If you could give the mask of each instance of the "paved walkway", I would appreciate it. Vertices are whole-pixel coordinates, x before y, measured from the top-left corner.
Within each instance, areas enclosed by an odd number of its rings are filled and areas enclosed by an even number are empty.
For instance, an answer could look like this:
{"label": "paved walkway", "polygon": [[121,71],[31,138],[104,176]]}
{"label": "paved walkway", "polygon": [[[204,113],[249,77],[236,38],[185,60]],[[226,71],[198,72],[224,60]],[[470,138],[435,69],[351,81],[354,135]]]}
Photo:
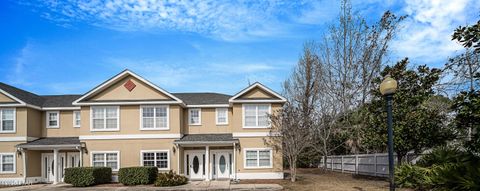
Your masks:
{"label": "paved walkway", "polygon": [[39,184],[23,186],[3,188],[1,190],[10,190],[15,191],[26,190],[45,191],[43,190],[61,191],[80,190],[89,191],[106,190],[110,191],[133,190],[158,190],[162,191],[167,190],[190,190],[194,191],[219,190],[283,190],[283,187],[277,184],[232,184],[228,181],[192,181],[185,185],[173,187],[164,187],[142,186],[124,187],[126,186],[108,187],[104,186],[86,187],[85,188],[73,187],[71,185],[65,184],[52,185],[48,184]]}

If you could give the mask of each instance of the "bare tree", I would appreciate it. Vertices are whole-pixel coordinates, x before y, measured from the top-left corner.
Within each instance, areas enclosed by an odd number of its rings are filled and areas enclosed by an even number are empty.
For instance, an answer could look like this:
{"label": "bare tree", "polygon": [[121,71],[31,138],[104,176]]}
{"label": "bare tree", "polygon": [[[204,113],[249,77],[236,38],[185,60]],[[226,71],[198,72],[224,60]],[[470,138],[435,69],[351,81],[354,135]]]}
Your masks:
{"label": "bare tree", "polygon": [[363,124],[352,119],[350,115],[370,99],[370,89],[372,88],[374,79],[379,76],[382,65],[386,62],[385,58],[388,53],[388,46],[395,33],[399,23],[405,17],[398,17],[387,11],[379,21],[370,27],[361,16],[352,12],[351,4],[349,0],[343,0],[341,6],[341,10],[338,23],[330,26],[328,33],[324,34],[321,41],[318,44],[317,54],[319,58],[319,85],[320,89],[318,97],[322,97],[316,111],[317,124],[314,127],[316,139],[317,149],[324,156],[328,156],[331,151],[343,145],[331,145],[330,140],[334,134],[343,131],[347,131],[350,136],[349,144],[351,151],[355,152],[359,150],[362,137],[359,130]]}
{"label": "bare tree", "polygon": [[296,181],[296,167],[299,156],[305,149],[311,145],[311,131],[313,123],[312,119],[315,112],[315,104],[317,103],[319,94],[318,79],[318,58],[315,54],[315,47],[313,42],[307,42],[304,46],[302,55],[299,59],[298,63],[289,79],[284,82],[283,89],[283,93],[288,101],[285,105],[282,111],[271,116],[272,130],[272,134],[277,132],[280,136],[270,138],[268,141],[272,145],[283,145],[283,153],[288,162],[290,169],[292,182]]}

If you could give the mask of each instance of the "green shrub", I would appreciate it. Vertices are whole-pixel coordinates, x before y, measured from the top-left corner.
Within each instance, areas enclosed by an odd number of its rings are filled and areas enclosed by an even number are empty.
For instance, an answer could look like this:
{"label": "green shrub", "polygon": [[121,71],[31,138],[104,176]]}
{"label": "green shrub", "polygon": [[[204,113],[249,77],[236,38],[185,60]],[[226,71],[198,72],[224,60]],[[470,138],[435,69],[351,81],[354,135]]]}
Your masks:
{"label": "green shrub", "polygon": [[64,182],[67,183],[71,184],[75,187],[83,187],[97,184],[101,184],[111,182],[112,172],[111,168],[109,167],[75,167],[73,168],[66,168],[65,171],[64,178]]}
{"label": "green shrub", "polygon": [[456,190],[461,191],[480,190],[480,160],[475,156],[471,155],[469,160],[465,162],[457,163],[449,163],[438,166],[432,166],[433,172],[432,181],[434,186],[434,190]]}
{"label": "green shrub", "polygon": [[424,167],[429,167],[433,165],[441,165],[449,163],[455,163],[462,162],[462,155],[466,154],[463,152],[459,149],[454,147],[442,146],[440,147],[434,148],[431,152],[421,157],[419,161],[418,160],[417,165]]}
{"label": "green shrub", "polygon": [[118,173],[119,182],[125,185],[133,185],[148,184],[152,184],[156,180],[158,172],[158,168],[156,167],[128,167],[126,168],[120,168],[119,172]]}
{"label": "green shrub", "polygon": [[155,186],[165,187],[168,186],[177,186],[187,184],[188,180],[185,176],[179,175],[172,172],[174,171],[170,171],[167,173],[162,173],[158,174],[157,180],[155,182]]}
{"label": "green shrub", "polygon": [[427,168],[422,167],[414,165],[406,164],[401,166],[400,166],[395,169],[395,183],[400,187],[410,188],[414,188],[417,190],[425,190],[431,187],[432,185],[432,179],[431,181],[432,171],[428,168]]}

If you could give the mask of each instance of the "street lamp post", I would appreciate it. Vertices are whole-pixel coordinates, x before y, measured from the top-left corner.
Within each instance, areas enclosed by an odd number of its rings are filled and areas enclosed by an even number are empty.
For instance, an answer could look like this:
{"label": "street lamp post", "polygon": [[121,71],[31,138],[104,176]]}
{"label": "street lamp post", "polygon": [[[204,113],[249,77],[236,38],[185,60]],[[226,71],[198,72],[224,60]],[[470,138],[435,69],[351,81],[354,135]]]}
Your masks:
{"label": "street lamp post", "polygon": [[397,83],[394,79],[389,76],[391,75],[387,75],[380,85],[380,91],[383,96],[385,96],[387,103],[387,115],[388,137],[388,149],[389,169],[390,187],[390,191],[395,191],[394,176],[394,164],[393,149],[394,151],[393,142],[393,137],[392,116],[392,103],[393,95],[395,92],[397,88]]}

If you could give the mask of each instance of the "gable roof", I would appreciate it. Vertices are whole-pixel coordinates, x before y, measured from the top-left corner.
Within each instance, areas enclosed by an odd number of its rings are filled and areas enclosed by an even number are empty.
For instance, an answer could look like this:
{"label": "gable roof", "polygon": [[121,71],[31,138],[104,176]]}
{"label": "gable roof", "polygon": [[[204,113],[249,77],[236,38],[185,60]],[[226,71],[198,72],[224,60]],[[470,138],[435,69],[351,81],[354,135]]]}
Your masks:
{"label": "gable roof", "polygon": [[45,101],[44,102],[42,105],[42,107],[74,107],[76,106],[72,105],[73,101],[74,101],[82,96],[83,95],[44,95],[41,97],[43,97]]}
{"label": "gable roof", "polygon": [[[255,82],[255,83],[247,87],[236,94],[229,99],[229,102],[283,102],[281,103],[288,101],[284,97],[272,90],[262,84],[258,82]],[[254,88],[258,88],[263,90],[272,95],[276,97],[274,98],[255,98],[243,99],[239,99],[240,97],[248,92]]]}
{"label": "gable roof", "polygon": [[[73,105],[85,105],[81,102],[90,97],[103,90],[104,90],[109,87],[109,85],[113,84],[127,76],[130,75],[136,78],[149,86],[162,93],[173,99],[175,103],[178,103],[183,104],[183,101],[170,93],[154,84],[140,76],[134,73],[129,70],[125,70],[123,71],[104,82],[100,84],[91,90],[89,91],[79,98],[73,101]],[[136,101],[136,103],[143,103],[140,101]]]}
{"label": "gable roof", "polygon": [[224,104],[229,104],[229,99],[231,95],[222,94],[218,93],[171,93],[175,96],[179,98],[184,101],[187,105],[205,105]]}
{"label": "gable roof", "polygon": [[36,106],[41,107],[44,101],[42,97],[30,92],[11,86],[4,83],[0,82],[0,93],[2,93],[16,101],[20,104],[24,105],[28,104]]}

